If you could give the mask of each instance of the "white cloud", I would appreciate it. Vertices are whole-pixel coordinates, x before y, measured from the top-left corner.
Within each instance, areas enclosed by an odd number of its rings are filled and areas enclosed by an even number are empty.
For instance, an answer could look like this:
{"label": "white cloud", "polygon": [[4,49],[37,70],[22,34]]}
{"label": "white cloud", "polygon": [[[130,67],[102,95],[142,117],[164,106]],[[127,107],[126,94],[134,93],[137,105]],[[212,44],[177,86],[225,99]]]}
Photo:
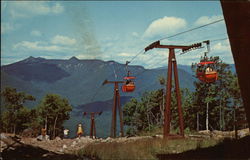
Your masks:
{"label": "white cloud", "polygon": [[197,26],[207,24],[212,22],[218,20],[222,19],[224,17],[221,15],[217,15],[213,16],[210,17],[208,16],[203,16],[197,19],[194,24]]}
{"label": "white cloud", "polygon": [[23,60],[23,57],[19,58],[21,57],[12,56],[14,57],[1,57],[1,65],[7,65],[12,63],[15,62]]}
{"label": "white cloud", "polygon": [[96,56],[89,54],[85,54],[79,53],[79,55],[75,56],[79,59],[92,59],[96,58]]}
{"label": "white cloud", "polygon": [[132,53],[123,53],[125,52],[117,54],[117,56],[126,57],[130,57],[134,54]]}
{"label": "white cloud", "polygon": [[86,44],[82,47],[86,50],[90,50],[95,49],[95,46],[91,44],[87,45],[89,44]]}
{"label": "white cloud", "polygon": [[137,37],[139,37],[139,34],[136,32],[132,32],[132,36]]}
{"label": "white cloud", "polygon": [[115,45],[113,44],[115,43],[109,42],[105,43],[104,43],[103,47],[105,48],[109,48]]}
{"label": "white cloud", "polygon": [[[233,58],[228,40],[220,42],[217,43],[213,42],[211,42],[211,50],[208,55],[208,57],[213,56],[219,56],[224,62],[229,63],[234,63]],[[202,55],[203,57],[204,55],[205,50],[206,52],[206,48],[202,48],[200,49],[194,50],[185,54],[180,55],[178,54],[176,55],[177,59],[177,63],[180,64],[191,65],[192,63],[199,62]]]}
{"label": "white cloud", "polygon": [[53,4],[55,5],[50,6],[48,2],[36,1],[18,1],[20,2],[14,1],[16,2],[9,2],[8,5],[9,12],[13,19],[14,18],[27,18],[39,15],[58,14],[63,12],[64,11],[64,7],[59,3]]}
{"label": "white cloud", "polygon": [[61,51],[65,51],[66,48],[55,45],[51,45],[45,44],[44,43],[39,41],[33,42],[25,41],[21,41],[23,42],[20,42],[14,45],[13,48],[16,49],[30,50],[33,51],[57,51],[55,52]]}
{"label": "white cloud", "polygon": [[57,3],[55,5],[51,7],[51,12],[57,14],[62,13],[64,10],[64,8],[61,4]]}
{"label": "white cloud", "polygon": [[51,43],[53,44],[68,45],[72,45],[76,44],[76,39],[67,37],[68,36],[57,35],[56,36],[52,38]]}
{"label": "white cloud", "polygon": [[222,42],[219,42],[213,45],[212,44],[211,51],[219,53],[226,52],[231,52],[231,48],[229,43],[227,39],[226,41]]}
{"label": "white cloud", "polygon": [[10,23],[6,22],[2,22],[1,25],[1,34],[3,34],[14,30],[14,26]]}
{"label": "white cloud", "polygon": [[[193,63],[198,63],[200,60],[201,56],[205,56],[204,55],[205,50],[199,49],[191,51],[190,52],[185,54],[179,55],[181,54],[176,54],[177,64],[187,65],[191,65]],[[210,56],[209,54],[208,56]]]}
{"label": "white cloud", "polygon": [[186,23],[185,19],[180,18],[176,17],[169,17],[165,16],[165,17],[158,19],[152,22],[148,27],[144,33],[143,37],[147,38],[162,37],[173,33],[185,27],[187,23]]}
{"label": "white cloud", "polygon": [[7,6],[7,2],[5,1],[1,1],[1,8],[2,12],[4,12]]}
{"label": "white cloud", "polygon": [[216,43],[211,46],[211,51],[212,55],[215,55],[220,57],[223,61],[224,62],[231,64],[235,63],[234,62],[233,56],[232,54],[230,45],[229,40],[224,40],[226,41],[223,41]]}
{"label": "white cloud", "polygon": [[141,55],[139,59],[140,59],[141,62],[139,63],[144,63],[144,66],[147,68],[151,68],[149,69],[160,67],[167,65],[168,59],[168,51],[164,49],[165,50],[151,50],[151,51],[146,53],[146,54]]}
{"label": "white cloud", "polygon": [[29,33],[33,36],[38,36],[38,37],[42,35],[40,31],[36,30],[33,30]]}

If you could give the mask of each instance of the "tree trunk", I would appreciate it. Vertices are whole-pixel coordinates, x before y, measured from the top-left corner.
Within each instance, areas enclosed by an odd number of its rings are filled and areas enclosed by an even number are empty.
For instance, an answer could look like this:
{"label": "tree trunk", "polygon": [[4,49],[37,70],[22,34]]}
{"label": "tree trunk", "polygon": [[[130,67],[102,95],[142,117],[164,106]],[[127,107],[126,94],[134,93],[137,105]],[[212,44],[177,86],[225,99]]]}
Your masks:
{"label": "tree trunk", "polygon": [[199,113],[197,111],[197,131],[199,131]]}
{"label": "tree trunk", "polygon": [[235,128],[236,116],[236,108],[234,108],[233,113],[233,118],[234,128],[234,132],[236,128],[236,126]]}
{"label": "tree trunk", "polygon": [[225,111],[223,106],[222,108],[222,129],[224,132],[225,128]]}
{"label": "tree trunk", "polygon": [[157,120],[157,125],[161,125],[161,120],[160,122],[161,117],[160,114],[162,113],[157,113],[156,118],[157,116],[156,122]]}
{"label": "tree trunk", "polygon": [[209,116],[208,114],[209,104],[207,101],[206,110],[206,130],[209,130],[208,125],[209,127],[209,120],[207,119],[209,119],[208,115]]}
{"label": "tree trunk", "polygon": [[149,122],[151,122],[150,117],[150,112],[148,102],[149,104],[149,99],[147,102],[147,114],[146,112],[148,121],[148,127],[150,128],[151,123]]}
{"label": "tree trunk", "polygon": [[164,93],[163,91],[162,99],[161,112],[161,123],[163,126],[164,118],[164,105],[165,100],[164,96],[165,98]]}
{"label": "tree trunk", "polygon": [[15,136],[16,132],[16,124],[14,124],[13,129],[13,133]]}
{"label": "tree trunk", "polygon": [[148,124],[148,128],[150,128],[150,122],[149,113],[147,113]]}
{"label": "tree trunk", "polygon": [[57,115],[54,122],[53,131],[53,140],[55,137],[55,130],[56,124],[58,117],[58,115]]}
{"label": "tree trunk", "polygon": [[47,117],[46,115],[45,124],[45,128],[47,132]]}
{"label": "tree trunk", "polygon": [[154,125],[154,119],[157,123],[157,117],[155,117],[155,116],[150,110],[151,117],[153,117],[149,120],[151,121],[151,125]]}
{"label": "tree trunk", "polygon": [[222,118],[221,111],[222,113],[221,108],[221,99],[220,102],[220,121],[219,119],[220,125],[220,132],[222,129]]}

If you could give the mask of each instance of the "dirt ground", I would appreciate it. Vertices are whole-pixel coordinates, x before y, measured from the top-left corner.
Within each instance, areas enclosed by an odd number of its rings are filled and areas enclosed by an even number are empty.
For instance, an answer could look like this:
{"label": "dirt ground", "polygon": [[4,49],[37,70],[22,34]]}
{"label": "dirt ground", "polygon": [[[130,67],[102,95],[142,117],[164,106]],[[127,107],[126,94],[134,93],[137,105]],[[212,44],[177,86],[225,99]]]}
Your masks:
{"label": "dirt ground", "polygon": [[[84,137],[71,139],[62,139],[59,137],[57,137],[53,140],[46,140],[40,141],[35,138],[23,137],[12,135],[14,134],[1,133],[1,150],[0,154],[3,159],[21,159],[17,153],[22,152],[23,159],[27,159],[37,157],[36,159],[67,159],[66,157],[72,157],[69,159],[80,159],[75,154],[78,150],[83,148],[89,144],[94,143],[102,143],[117,142],[124,143],[141,139],[158,137],[162,137],[162,135],[151,136],[129,137],[123,137],[114,139],[109,137],[105,139],[100,138],[96,139],[92,139],[88,137]],[[209,131],[201,131],[194,135],[186,135],[186,137],[193,138],[207,138],[222,139],[226,137],[234,138],[235,132]],[[238,134],[240,138],[249,135],[249,129],[238,130]],[[86,157],[85,159],[90,159]]]}

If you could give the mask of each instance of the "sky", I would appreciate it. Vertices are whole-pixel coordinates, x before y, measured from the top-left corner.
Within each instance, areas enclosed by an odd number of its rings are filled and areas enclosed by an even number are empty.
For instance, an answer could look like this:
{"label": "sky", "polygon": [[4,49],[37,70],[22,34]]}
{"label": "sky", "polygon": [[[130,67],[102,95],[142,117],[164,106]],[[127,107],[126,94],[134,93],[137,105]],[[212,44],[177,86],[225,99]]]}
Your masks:
{"label": "sky", "polygon": [[[153,68],[162,67],[167,65],[168,49],[154,49],[144,53],[140,52],[146,47],[153,42],[165,37],[215,21],[223,18],[222,10],[219,1],[115,1],[13,1],[1,1],[1,65],[13,63],[24,59],[30,56],[51,59],[68,59],[74,56],[80,59],[99,59],[107,61],[114,60],[120,63],[131,61],[131,65],[141,65],[147,68]],[[216,40],[227,38],[227,34],[225,22],[221,22],[205,27],[171,38],[162,40],[160,44],[177,45],[189,45],[206,40],[211,40],[211,51],[208,56],[219,56],[225,62],[230,64],[234,63],[228,39],[222,40]],[[177,64],[190,65],[193,62],[199,62],[201,56],[203,56],[207,48],[202,48],[179,55],[180,51],[176,50]],[[142,53],[135,58],[138,53]]]}

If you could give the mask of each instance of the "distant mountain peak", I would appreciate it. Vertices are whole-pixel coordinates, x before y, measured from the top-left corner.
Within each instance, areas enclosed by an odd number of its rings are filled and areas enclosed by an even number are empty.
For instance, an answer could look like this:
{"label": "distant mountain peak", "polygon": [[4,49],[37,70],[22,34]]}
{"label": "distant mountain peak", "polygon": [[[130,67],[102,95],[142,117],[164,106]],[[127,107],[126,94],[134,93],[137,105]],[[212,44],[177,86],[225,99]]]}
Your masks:
{"label": "distant mountain peak", "polygon": [[77,57],[73,56],[68,60],[71,61],[79,61],[79,59]]}
{"label": "distant mountain peak", "polygon": [[24,61],[32,61],[36,59],[35,57],[31,56],[27,57],[29,58],[24,59]]}
{"label": "distant mountain peak", "polygon": [[32,56],[29,56],[29,57],[23,60],[22,62],[31,63],[35,62],[39,62],[43,60],[45,60],[45,58],[38,57],[36,58]]}

